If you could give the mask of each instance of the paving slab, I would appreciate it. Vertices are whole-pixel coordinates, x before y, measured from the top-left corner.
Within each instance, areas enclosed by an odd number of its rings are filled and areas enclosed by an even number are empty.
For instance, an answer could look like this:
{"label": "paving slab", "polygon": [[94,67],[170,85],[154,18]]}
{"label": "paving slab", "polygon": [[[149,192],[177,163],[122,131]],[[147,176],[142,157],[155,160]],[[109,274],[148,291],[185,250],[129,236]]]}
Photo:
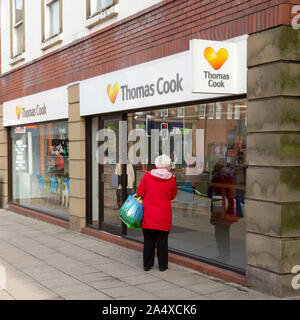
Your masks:
{"label": "paving slab", "polygon": [[136,301],[141,300],[163,300],[158,296],[157,295],[150,293],[146,292],[142,294],[141,293],[137,295],[131,295],[122,297],[118,297],[118,300]]}
{"label": "paving slab", "polygon": [[186,298],[187,299],[197,295],[196,294],[196,293],[189,290],[185,288],[178,287],[175,289],[171,289],[173,290],[167,289],[166,289],[158,291],[155,292],[156,295],[163,299],[174,300],[181,300]]}
{"label": "paving slab", "polygon": [[40,280],[40,283],[44,286],[51,289],[51,288],[55,288],[63,286],[78,285],[82,284],[82,282],[71,277],[63,276],[63,277],[51,279],[45,280]]}
{"label": "paving slab", "polygon": [[100,291],[104,290],[102,289],[119,288],[124,287],[129,285],[127,283],[113,278],[111,277],[109,277],[102,280],[90,283],[90,286]]}
{"label": "paving slab", "polygon": [[0,300],[16,300],[4,290],[0,290]]}
{"label": "paving slab", "polygon": [[93,288],[83,283],[78,283],[72,284],[74,283],[70,284],[69,284],[58,286],[51,288],[52,291],[56,293],[60,296],[67,296],[75,293],[79,293],[91,291]]}
{"label": "paving slab", "polygon": [[58,271],[58,270],[51,266],[45,263],[41,266],[37,267],[31,266],[33,267],[27,266],[27,267],[22,269],[23,272],[28,275],[36,279],[44,279],[45,276],[54,271]]}
{"label": "paving slab", "polygon": [[106,295],[96,290],[92,290],[86,292],[76,293],[69,295],[64,296],[65,299],[68,300],[108,300],[114,300],[113,298]]}
{"label": "paving slab", "polygon": [[138,288],[151,293],[158,291],[167,290],[177,290],[179,287],[169,282],[165,281],[158,281],[158,278],[156,282],[147,283],[149,284],[138,285]]}
{"label": "paving slab", "polygon": [[134,286],[125,286],[121,287],[106,289],[101,290],[101,292],[105,293],[105,294],[114,298],[126,297],[134,295],[137,296],[141,296],[145,294],[146,294],[146,292]]}
{"label": "paving slab", "polygon": [[67,268],[66,273],[73,276],[76,275],[83,275],[97,272],[98,270],[95,268],[91,266],[85,265],[77,267],[75,267]]}
{"label": "paving slab", "polygon": [[145,273],[143,274],[131,276],[120,276],[119,279],[131,285],[135,285],[137,286],[144,285],[150,283],[157,282],[158,280],[157,278],[149,274]]}
{"label": "paving slab", "polygon": [[109,275],[103,272],[92,272],[94,273],[82,274],[76,274],[72,276],[82,282],[91,283],[89,282],[93,283],[97,281],[102,281],[110,277]]}
{"label": "paving slab", "polygon": [[39,300],[50,299],[60,296],[48,289],[38,283],[34,282],[24,283],[23,281],[19,281],[10,286],[7,286],[5,290],[14,298],[17,300]]}
{"label": "paving slab", "polygon": [[223,300],[264,300],[267,298],[263,295],[261,295],[257,293],[253,294],[247,291],[243,291],[236,289],[232,288],[227,290],[221,291],[217,291],[209,294],[205,294],[205,295],[208,299]]}
{"label": "paving slab", "polygon": [[187,287],[192,291],[199,294],[208,294],[218,292],[231,290],[231,287],[225,284],[220,283],[216,282],[213,282],[209,283],[205,283],[199,284],[192,286]]}

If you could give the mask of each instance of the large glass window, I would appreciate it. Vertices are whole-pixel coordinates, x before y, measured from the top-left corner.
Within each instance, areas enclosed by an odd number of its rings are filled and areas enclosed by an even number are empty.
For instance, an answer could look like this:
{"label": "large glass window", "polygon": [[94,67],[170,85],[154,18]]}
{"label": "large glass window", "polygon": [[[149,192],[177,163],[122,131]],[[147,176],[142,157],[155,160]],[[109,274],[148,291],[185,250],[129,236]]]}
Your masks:
{"label": "large glass window", "polygon": [[62,121],[40,124],[30,125],[11,128],[12,166],[12,202],[17,204],[53,215],[68,220],[69,202],[69,153],[68,122]]}
{"label": "large glass window", "polygon": [[[145,172],[154,168],[151,151],[155,150],[159,153],[166,153],[170,147],[170,154],[173,161],[172,170],[177,179],[178,193],[177,198],[172,202],[173,212],[173,226],[169,239],[169,249],[219,263],[221,265],[227,265],[240,270],[244,270],[246,265],[245,250],[245,213],[246,141],[247,106],[244,100],[203,104],[192,106],[168,109],[168,117],[163,110],[155,110],[128,114],[128,128],[146,128],[148,143],[148,163],[134,164],[135,178],[134,188],[135,191]],[[153,137],[151,130],[156,129],[161,130],[161,123],[167,123],[168,137],[164,134],[164,139],[169,138],[169,148],[162,141],[163,134],[156,149],[151,146]],[[143,241],[142,232],[128,229],[128,237]],[[175,146],[175,137],[181,142]],[[234,119],[232,119],[232,106],[234,106]]]}

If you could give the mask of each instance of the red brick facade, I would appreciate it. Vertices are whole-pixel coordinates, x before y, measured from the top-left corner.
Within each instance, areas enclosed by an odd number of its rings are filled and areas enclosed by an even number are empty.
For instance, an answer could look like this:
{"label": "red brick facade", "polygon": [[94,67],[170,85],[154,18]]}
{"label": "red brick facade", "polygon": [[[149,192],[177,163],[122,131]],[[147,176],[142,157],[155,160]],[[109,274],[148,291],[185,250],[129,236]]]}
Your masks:
{"label": "red brick facade", "polygon": [[189,40],[195,38],[218,40],[227,39],[241,35],[254,33],[280,25],[291,25],[291,10],[293,5],[300,4],[300,0],[165,0],[160,3],[84,38],[76,41],[62,48],[15,69],[1,76],[0,97],[0,103],[88,78],[110,72],[184,51],[189,50]]}

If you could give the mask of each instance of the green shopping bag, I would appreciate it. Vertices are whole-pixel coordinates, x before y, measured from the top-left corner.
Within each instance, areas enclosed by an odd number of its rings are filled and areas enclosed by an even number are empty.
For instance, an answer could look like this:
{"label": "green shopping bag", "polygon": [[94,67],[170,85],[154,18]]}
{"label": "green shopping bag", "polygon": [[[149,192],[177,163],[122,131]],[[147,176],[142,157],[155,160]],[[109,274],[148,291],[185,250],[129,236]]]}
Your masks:
{"label": "green shopping bag", "polygon": [[120,218],[127,227],[137,230],[141,230],[141,223],[143,215],[143,206],[141,197],[138,198],[136,194],[132,195],[129,195],[127,199],[121,207],[118,214]]}

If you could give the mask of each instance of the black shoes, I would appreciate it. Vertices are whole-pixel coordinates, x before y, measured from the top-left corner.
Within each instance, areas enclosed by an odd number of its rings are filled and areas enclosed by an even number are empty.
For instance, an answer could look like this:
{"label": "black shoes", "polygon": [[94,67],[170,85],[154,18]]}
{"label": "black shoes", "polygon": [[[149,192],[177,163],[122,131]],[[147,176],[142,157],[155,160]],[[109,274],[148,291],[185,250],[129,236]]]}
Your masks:
{"label": "black shoes", "polygon": [[166,267],[160,267],[159,270],[163,272],[164,271],[168,269],[167,265]]}
{"label": "black shoes", "polygon": [[144,271],[149,271],[154,265],[149,266],[151,267],[144,267]]}
{"label": "black shoes", "polygon": [[[159,267],[159,270],[163,272],[164,271],[168,269],[168,266],[164,267]],[[144,271],[149,271],[153,266],[153,265],[149,267],[144,267]]]}

